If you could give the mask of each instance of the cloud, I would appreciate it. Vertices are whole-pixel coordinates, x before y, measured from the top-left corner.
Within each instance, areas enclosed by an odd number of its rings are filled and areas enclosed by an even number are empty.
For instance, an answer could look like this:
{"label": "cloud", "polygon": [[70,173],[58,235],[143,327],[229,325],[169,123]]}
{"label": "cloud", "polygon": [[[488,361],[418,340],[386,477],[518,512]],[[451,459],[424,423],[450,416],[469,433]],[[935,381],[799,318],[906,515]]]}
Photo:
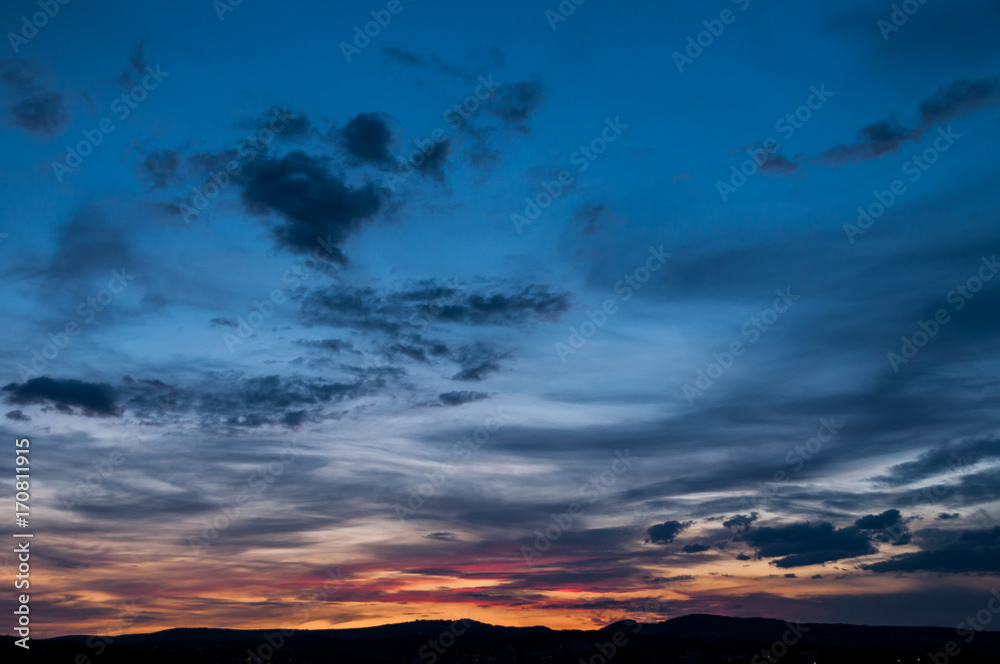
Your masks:
{"label": "cloud", "polygon": [[396,162],[389,151],[389,146],[392,140],[392,132],[386,120],[387,116],[377,113],[361,113],[352,119],[341,129],[337,133],[338,140],[347,153],[357,162],[383,166],[391,165]]}
{"label": "cloud", "polygon": [[924,132],[936,125],[970,114],[980,109],[996,104],[1000,97],[1000,80],[996,77],[975,80],[959,79],[938,89],[936,93],[919,103],[919,116],[908,126],[891,117],[878,121],[859,130],[855,142],[836,146],[820,154],[818,162],[829,167],[846,163],[874,159],[897,152],[905,141],[918,141]]}
{"label": "cloud", "polygon": [[354,351],[354,346],[349,342],[336,339],[325,339],[321,340],[298,340],[296,343],[303,346],[321,349],[335,353],[340,353],[346,351]]}
{"label": "cloud", "polygon": [[73,379],[53,379],[49,377],[41,377],[28,380],[23,384],[10,383],[3,388],[8,403],[18,405],[27,405],[36,404],[51,405],[62,412],[73,413],[73,407],[79,407],[84,415],[104,417],[121,416],[121,408],[116,402],[115,390],[108,384],[90,383]]}
{"label": "cloud", "polygon": [[849,144],[842,144],[827,150],[818,156],[821,164],[828,165],[835,165],[878,158],[884,155],[897,152],[905,141],[919,141],[920,131],[916,129],[902,125],[892,118],[887,118],[862,128],[858,131],[856,141]]}
{"label": "cloud", "polygon": [[571,219],[571,223],[584,226],[580,231],[581,235],[588,236],[593,235],[605,229],[605,224],[609,221],[616,220],[607,205],[602,203],[590,202],[578,206]]}
{"label": "cloud", "polygon": [[90,278],[100,274],[108,274],[110,270],[129,266],[136,262],[124,227],[111,221],[105,210],[92,203],[75,210],[67,223],[57,229],[56,246],[45,271],[46,276],[62,281],[78,278]]}
{"label": "cloud", "polygon": [[253,429],[269,426],[296,428],[306,422],[338,419],[346,412],[341,404],[386,390],[398,374],[391,368],[346,369],[346,376],[339,379],[317,379],[296,375],[289,376],[269,375],[246,377],[210,372],[194,383],[186,386],[166,385],[158,381],[138,380],[125,376],[118,390],[122,402],[130,411],[143,418],[154,418],[162,422],[177,422],[186,420],[188,415],[196,416],[199,426],[212,430]]}
{"label": "cloud", "polygon": [[894,572],[915,572],[922,571],[957,574],[996,573],[1000,572],[1000,525],[990,529],[974,530],[964,530],[956,537],[950,536],[945,544],[939,548],[898,555],[886,561],[865,565],[861,568],[879,573]]}
{"label": "cloud", "polygon": [[[252,130],[256,133],[263,129],[267,129],[276,139],[289,142],[301,141],[309,137],[313,129],[313,124],[306,114],[300,111],[291,111],[285,107],[272,106],[255,118],[247,118],[240,122],[240,126]],[[280,124],[275,126],[275,119],[280,119]],[[275,130],[276,126],[280,129]]]}
{"label": "cloud", "polygon": [[500,93],[491,98],[487,111],[492,115],[500,119],[503,124],[525,133],[530,131],[526,124],[528,120],[543,104],[545,99],[545,88],[538,79],[527,81],[520,81],[503,87]]}
{"label": "cloud", "polygon": [[941,520],[952,520],[960,518],[962,516],[958,513],[952,513],[942,512],[937,515],[936,519]]}
{"label": "cloud", "polygon": [[644,541],[647,543],[660,544],[666,544],[671,543],[678,534],[693,524],[693,521],[682,522],[673,520],[652,526],[647,529],[648,538]]}
{"label": "cloud", "polygon": [[393,61],[410,66],[418,66],[426,64],[426,60],[422,57],[416,54],[401,48],[382,46],[381,49],[384,59],[388,61]]}
{"label": "cloud", "polygon": [[426,537],[430,539],[435,539],[435,540],[451,542],[458,541],[458,539],[453,533],[447,532],[431,532]]}
{"label": "cloud", "polygon": [[860,518],[855,521],[855,526],[863,530],[878,530],[887,528],[897,524],[902,520],[899,510],[895,509],[889,509],[877,515],[870,514]]}
{"label": "cloud", "polygon": [[176,182],[178,171],[181,165],[181,154],[178,150],[157,149],[146,156],[137,169],[137,176],[151,189],[162,189],[172,185]]}
{"label": "cloud", "polygon": [[771,173],[779,175],[787,175],[795,172],[799,169],[801,165],[789,159],[785,156],[779,153],[768,154],[764,162],[760,165],[759,170],[764,173]]}
{"label": "cloud", "polygon": [[925,129],[937,124],[970,114],[982,108],[996,104],[1000,97],[1000,80],[997,76],[975,80],[959,79],[946,86],[940,87],[936,94],[924,100],[919,107],[922,125]]}
{"label": "cloud", "polygon": [[857,527],[835,528],[829,521],[813,525],[806,523],[775,527],[763,527],[750,530],[742,538],[756,549],[758,558],[780,558],[771,563],[778,567],[787,568],[816,564],[865,555],[871,551],[870,537]]}
{"label": "cloud", "polygon": [[745,529],[758,519],[758,512],[753,512],[749,515],[738,514],[722,522],[722,525],[727,528]]}
{"label": "cloud", "polygon": [[144,54],[144,49],[146,41],[145,38],[129,51],[129,66],[124,69],[115,82],[127,91],[131,90],[137,84],[133,76],[143,74],[147,66]]}
{"label": "cloud", "polygon": [[520,285],[499,281],[458,286],[443,280],[408,281],[402,288],[390,291],[386,290],[345,286],[314,289],[306,294],[301,301],[300,312],[307,323],[395,333],[407,329],[423,329],[435,324],[517,327],[537,321],[555,321],[573,305],[570,293],[539,284]]}
{"label": "cloud", "polygon": [[21,410],[13,410],[6,413],[5,417],[10,420],[17,421],[25,422],[32,421],[30,417],[25,415]]}
{"label": "cloud", "polygon": [[698,543],[695,543],[686,545],[682,548],[682,553],[698,553],[706,551],[710,549],[709,546]]}
{"label": "cloud", "polygon": [[444,182],[444,169],[447,164],[447,160],[451,146],[450,139],[445,139],[434,147],[430,153],[425,153],[423,161],[419,164],[415,164],[415,170],[423,177],[432,179],[438,182]]}
{"label": "cloud", "polygon": [[991,436],[950,442],[923,452],[914,460],[895,465],[888,469],[887,473],[873,478],[874,483],[892,487],[916,483],[935,476],[960,470],[980,462],[1000,459],[1000,440]]}
{"label": "cloud", "polygon": [[481,400],[488,399],[489,395],[483,392],[469,391],[454,391],[450,392],[439,394],[439,399],[442,404],[448,406],[456,406]]}
{"label": "cloud", "polygon": [[19,128],[30,134],[45,136],[53,136],[63,132],[69,120],[69,116],[65,113],[65,102],[62,94],[45,90],[39,85],[38,80],[46,71],[44,67],[35,62],[22,60],[5,60],[1,66],[0,77],[9,93],[8,113],[6,119],[8,124]]}
{"label": "cloud", "polygon": [[322,241],[331,261],[345,264],[347,260],[340,247],[347,238],[380,211],[385,193],[370,183],[354,188],[329,171],[328,160],[322,157],[313,157],[301,151],[296,151],[280,158],[264,157],[249,164],[241,181],[243,200],[249,210],[260,214],[275,213],[283,220],[271,228],[272,235],[278,246],[295,253],[312,253]]}
{"label": "cloud", "polygon": [[501,370],[500,360],[509,356],[509,352],[504,352],[492,345],[481,341],[476,342],[460,347],[455,354],[456,361],[462,366],[462,370],[452,376],[452,380],[459,381],[481,381],[491,374]]}

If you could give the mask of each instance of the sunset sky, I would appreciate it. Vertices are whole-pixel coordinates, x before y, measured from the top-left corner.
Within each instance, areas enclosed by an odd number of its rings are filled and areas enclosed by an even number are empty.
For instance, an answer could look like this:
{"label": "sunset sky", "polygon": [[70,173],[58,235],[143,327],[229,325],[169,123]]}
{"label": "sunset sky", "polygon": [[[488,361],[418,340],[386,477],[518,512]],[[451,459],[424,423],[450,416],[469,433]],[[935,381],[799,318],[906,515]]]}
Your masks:
{"label": "sunset sky", "polygon": [[[35,0],[11,0],[0,11],[6,54],[0,65],[0,266],[4,317],[0,332],[0,467],[12,478],[15,437],[32,440],[32,619],[38,635],[150,631],[177,626],[321,628],[464,616],[495,624],[594,627],[625,617],[657,621],[694,612],[828,622],[953,626],[984,607],[1000,583],[1000,161],[1000,6],[987,0],[914,3],[896,16],[891,2],[798,3],[745,0],[687,3],[385,1],[336,3],[185,0],[161,4],[68,2],[46,17]],[[17,562],[6,546],[0,558],[9,581]]]}

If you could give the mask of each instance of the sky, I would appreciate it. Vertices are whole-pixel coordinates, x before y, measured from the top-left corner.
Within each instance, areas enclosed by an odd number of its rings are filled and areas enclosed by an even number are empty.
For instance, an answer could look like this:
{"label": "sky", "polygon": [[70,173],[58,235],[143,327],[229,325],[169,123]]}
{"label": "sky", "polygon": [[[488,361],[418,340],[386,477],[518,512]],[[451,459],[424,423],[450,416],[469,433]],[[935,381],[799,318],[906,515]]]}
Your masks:
{"label": "sky", "polygon": [[[3,470],[13,477],[15,438],[31,442],[32,613],[37,636],[152,631],[176,626],[329,628],[464,617],[497,624],[592,628],[625,617],[657,620],[695,613],[849,623],[952,626],[984,609],[1000,579],[999,265],[1000,7],[987,0],[811,3],[741,0],[693,3],[375,1],[342,3],[184,0],[163,4],[10,1],[0,13],[6,53],[0,65],[0,262]],[[5,553],[5,578],[13,578],[16,560]]]}

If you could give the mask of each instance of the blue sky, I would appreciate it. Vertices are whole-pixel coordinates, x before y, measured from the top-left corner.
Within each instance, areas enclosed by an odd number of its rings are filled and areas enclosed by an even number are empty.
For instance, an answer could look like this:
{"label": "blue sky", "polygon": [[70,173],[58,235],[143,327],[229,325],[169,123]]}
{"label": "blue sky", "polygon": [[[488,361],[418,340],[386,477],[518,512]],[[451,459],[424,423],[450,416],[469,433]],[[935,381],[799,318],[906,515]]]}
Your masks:
{"label": "blue sky", "polygon": [[[987,1],[914,4],[904,23],[891,4],[848,2],[834,8],[748,0],[684,6],[601,3],[549,3],[254,3],[177,2],[165,7],[71,2],[38,19],[39,4],[17,1],[1,13],[8,55],[0,65],[3,297],[4,432],[31,438],[38,461],[37,530],[45,535],[42,611],[50,634],[95,629],[131,600],[141,608],[134,630],[185,624],[244,626],[267,621],[329,627],[464,615],[502,624],[597,625],[632,614],[649,597],[661,597],[664,618],[693,611],[846,622],[953,625],[990,599],[981,590],[1000,574],[1000,476],[996,402],[997,270],[998,9]],[[342,596],[295,619],[307,593],[338,567],[347,581]],[[252,486],[264,487],[236,511],[223,510]]]}

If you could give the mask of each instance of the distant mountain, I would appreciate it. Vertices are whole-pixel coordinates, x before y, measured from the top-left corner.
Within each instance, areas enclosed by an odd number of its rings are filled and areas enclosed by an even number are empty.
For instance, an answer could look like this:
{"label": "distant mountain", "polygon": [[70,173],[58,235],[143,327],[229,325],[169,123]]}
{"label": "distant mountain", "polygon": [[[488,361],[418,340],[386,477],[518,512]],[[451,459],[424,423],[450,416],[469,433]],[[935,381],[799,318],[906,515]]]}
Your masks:
{"label": "distant mountain", "polygon": [[[969,664],[995,664],[1000,661],[1000,632],[986,631],[960,635],[953,629],[937,627],[904,627],[809,623],[792,625],[781,620],[694,614],[654,623],[618,622],[595,630],[555,630],[545,627],[504,627],[471,620],[423,620],[361,628],[292,631],[276,639],[276,629],[242,630],[208,628],[177,628],[152,633],[115,636],[101,656],[100,664],[182,662],[186,664],[229,662],[265,661],[282,662],[418,663],[487,662],[494,664],[556,664],[598,661],[593,655],[608,652],[614,642],[617,664],[657,662],[668,664],[720,664],[747,663],[759,655],[758,662],[765,662],[773,655],[780,664],[870,664],[925,664],[929,652],[936,661]],[[32,648],[42,661],[82,661],[77,657],[95,657],[93,636],[75,635],[32,641]],[[13,637],[0,637],[0,653],[14,652]],[[939,656],[950,644],[962,652],[959,658]],[[267,651],[281,654],[267,661]]]}

